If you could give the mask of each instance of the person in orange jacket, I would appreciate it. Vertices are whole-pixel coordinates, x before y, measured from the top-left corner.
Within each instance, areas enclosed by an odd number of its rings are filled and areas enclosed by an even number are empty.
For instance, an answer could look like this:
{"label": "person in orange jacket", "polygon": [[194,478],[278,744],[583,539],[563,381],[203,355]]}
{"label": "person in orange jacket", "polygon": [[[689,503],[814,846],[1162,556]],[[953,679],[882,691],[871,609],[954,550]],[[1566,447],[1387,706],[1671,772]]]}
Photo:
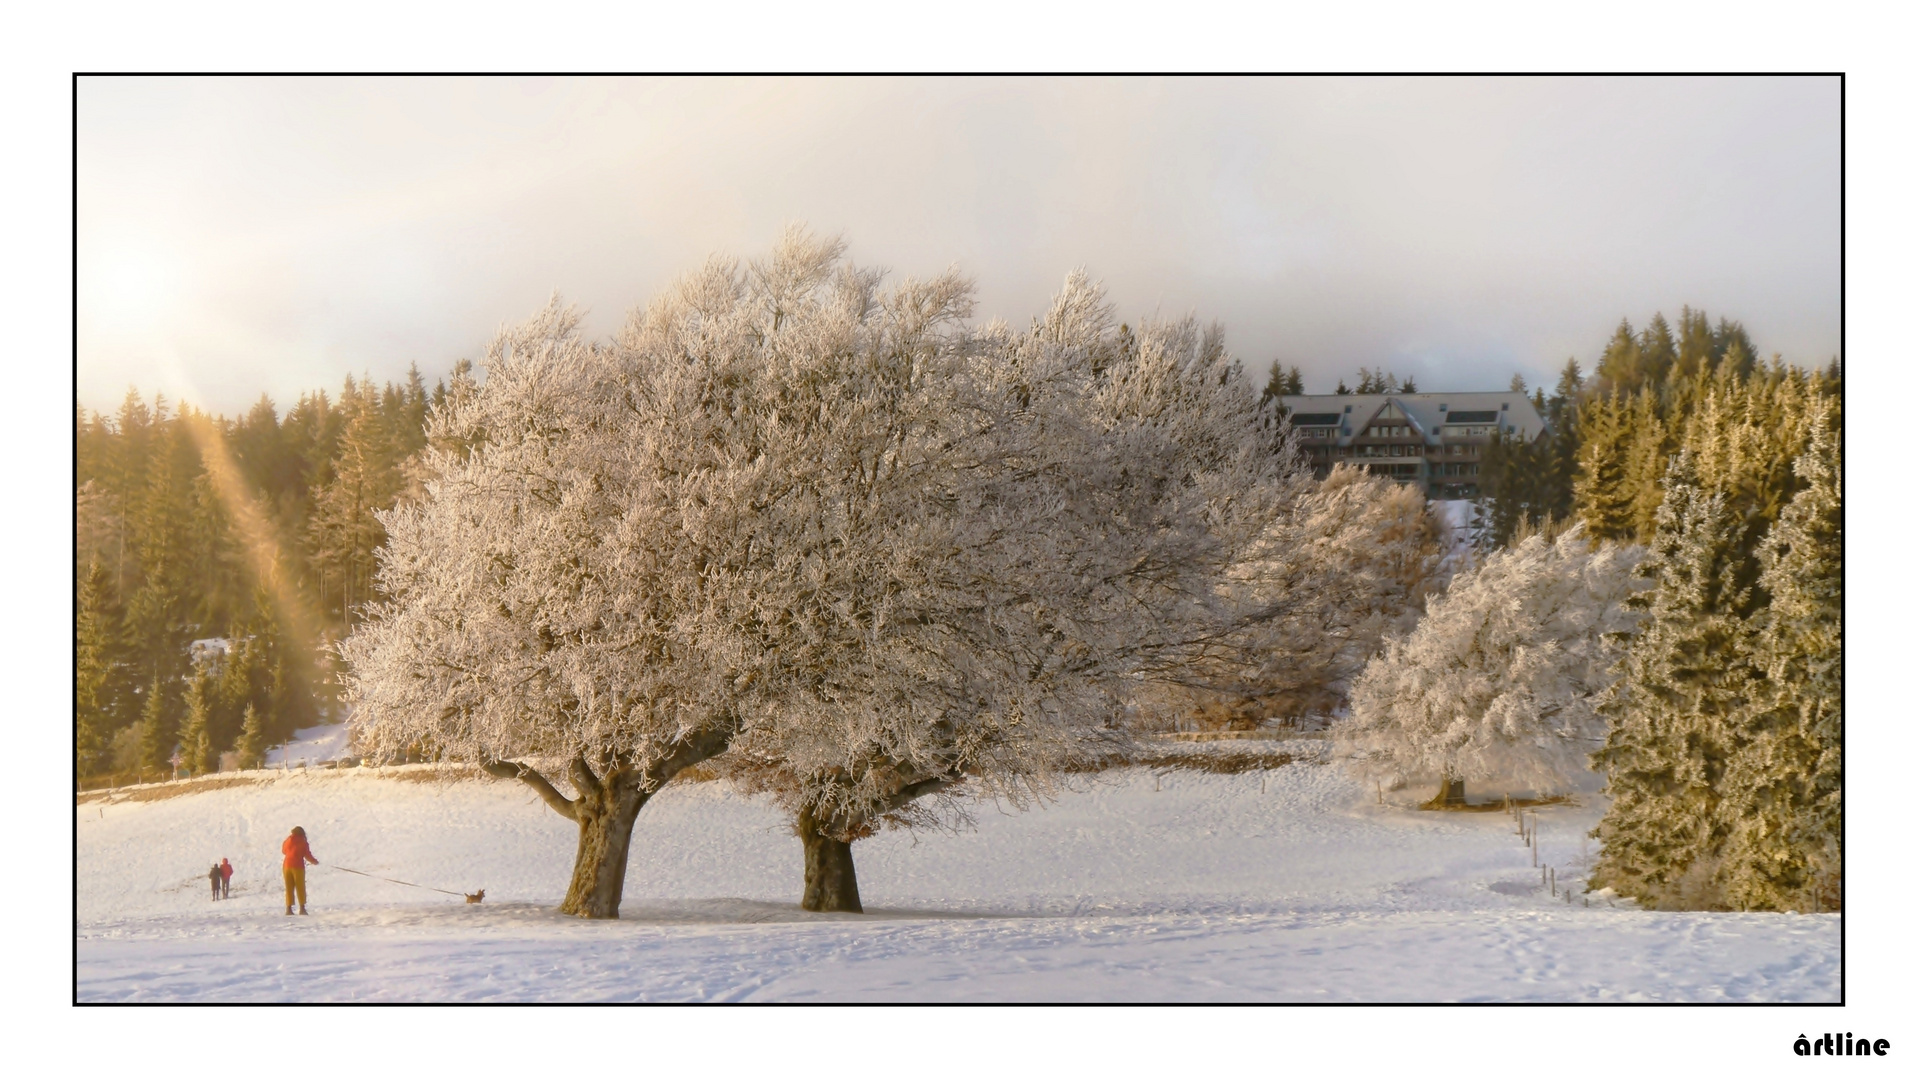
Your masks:
{"label": "person in orange jacket", "polygon": [[317,865],[320,861],[311,854],[303,827],[295,826],[282,844],[286,915],[292,915],[296,893],[299,904],[299,914],[306,915],[306,902],[305,868],[308,863]]}
{"label": "person in orange jacket", "polygon": [[220,863],[221,879],[221,899],[230,899],[230,883],[233,872],[233,868],[229,860],[224,855]]}

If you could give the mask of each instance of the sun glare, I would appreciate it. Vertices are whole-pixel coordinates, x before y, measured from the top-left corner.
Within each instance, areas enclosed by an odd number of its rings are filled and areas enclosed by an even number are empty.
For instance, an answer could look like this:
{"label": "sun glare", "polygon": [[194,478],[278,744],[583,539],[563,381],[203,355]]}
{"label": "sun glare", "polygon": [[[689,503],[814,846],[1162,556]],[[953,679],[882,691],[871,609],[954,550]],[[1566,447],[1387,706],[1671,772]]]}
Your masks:
{"label": "sun glare", "polygon": [[149,326],[165,317],[179,303],[179,284],[183,271],[179,262],[150,247],[122,246],[106,250],[91,257],[82,254],[79,305],[82,317],[102,327],[132,328]]}

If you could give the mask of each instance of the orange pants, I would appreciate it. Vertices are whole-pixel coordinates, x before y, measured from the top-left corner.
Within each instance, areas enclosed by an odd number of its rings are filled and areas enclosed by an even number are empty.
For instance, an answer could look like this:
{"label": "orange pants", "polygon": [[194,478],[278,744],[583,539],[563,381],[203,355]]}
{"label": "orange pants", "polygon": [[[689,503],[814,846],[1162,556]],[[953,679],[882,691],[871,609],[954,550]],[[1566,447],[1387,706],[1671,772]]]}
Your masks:
{"label": "orange pants", "polygon": [[305,865],[283,868],[286,907],[291,910],[295,902],[296,894],[300,908],[304,910],[306,904]]}

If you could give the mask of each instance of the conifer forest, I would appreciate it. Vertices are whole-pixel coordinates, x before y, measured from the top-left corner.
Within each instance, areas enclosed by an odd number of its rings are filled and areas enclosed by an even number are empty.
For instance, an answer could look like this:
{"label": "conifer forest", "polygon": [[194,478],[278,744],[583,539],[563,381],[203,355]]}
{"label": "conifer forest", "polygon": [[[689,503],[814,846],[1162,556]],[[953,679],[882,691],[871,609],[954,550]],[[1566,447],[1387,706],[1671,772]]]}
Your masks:
{"label": "conifer forest", "polygon": [[[375,558],[385,534],[376,516],[418,485],[412,470],[423,445],[426,416],[445,385],[430,394],[415,370],[402,385],[347,379],[336,396],[317,389],[283,410],[264,397],[242,417],[229,419],[131,390],[112,416],[75,409],[76,764],[81,776],[170,769],[176,746],[191,774],[217,768],[221,753],[238,753],[240,764],[257,764],[266,747],[331,714],[337,691],[330,646],[347,632],[358,610],[373,598]],[[193,642],[222,642],[195,652]]]}

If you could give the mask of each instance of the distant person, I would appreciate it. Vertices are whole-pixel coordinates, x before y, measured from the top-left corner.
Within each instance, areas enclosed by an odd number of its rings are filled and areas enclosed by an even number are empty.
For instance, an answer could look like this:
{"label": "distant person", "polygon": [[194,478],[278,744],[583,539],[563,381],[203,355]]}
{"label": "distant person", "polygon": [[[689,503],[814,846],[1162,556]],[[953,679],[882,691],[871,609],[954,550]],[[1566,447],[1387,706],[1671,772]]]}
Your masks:
{"label": "distant person", "polygon": [[230,884],[233,873],[233,867],[227,858],[223,857],[219,866],[221,877],[221,899],[230,899]]}
{"label": "distant person", "polygon": [[221,872],[219,864],[215,863],[211,867],[208,875],[211,886],[211,899],[217,901],[221,899]]}
{"label": "distant person", "polygon": [[296,895],[299,903],[299,915],[307,914],[306,905],[305,867],[309,863],[318,865],[319,860],[312,855],[303,827],[295,826],[282,844],[286,915],[293,915]]}

